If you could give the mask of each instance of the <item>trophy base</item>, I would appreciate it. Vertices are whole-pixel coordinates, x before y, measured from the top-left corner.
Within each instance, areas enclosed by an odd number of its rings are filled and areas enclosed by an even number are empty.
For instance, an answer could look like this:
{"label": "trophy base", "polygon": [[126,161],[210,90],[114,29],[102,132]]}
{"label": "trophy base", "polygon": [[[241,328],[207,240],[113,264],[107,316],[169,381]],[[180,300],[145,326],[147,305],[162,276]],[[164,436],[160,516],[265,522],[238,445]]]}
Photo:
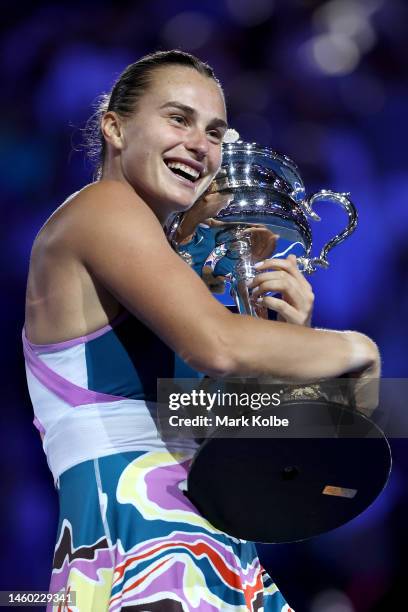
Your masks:
{"label": "trophy base", "polygon": [[[255,438],[241,437],[245,432],[237,430],[233,437],[225,438],[217,429],[201,446],[194,457],[188,478],[186,494],[204,517],[216,528],[239,539],[265,543],[279,543],[299,541],[330,531],[350,521],[366,509],[378,496],[386,484],[391,468],[391,456],[388,442],[380,429],[361,414],[332,403],[317,401],[301,401],[285,404],[285,416],[294,422],[299,418],[305,420],[305,410],[313,423],[328,422],[327,413],[331,415],[332,426],[325,430],[324,437],[295,438],[291,437]],[[261,414],[268,416],[268,409]]]}

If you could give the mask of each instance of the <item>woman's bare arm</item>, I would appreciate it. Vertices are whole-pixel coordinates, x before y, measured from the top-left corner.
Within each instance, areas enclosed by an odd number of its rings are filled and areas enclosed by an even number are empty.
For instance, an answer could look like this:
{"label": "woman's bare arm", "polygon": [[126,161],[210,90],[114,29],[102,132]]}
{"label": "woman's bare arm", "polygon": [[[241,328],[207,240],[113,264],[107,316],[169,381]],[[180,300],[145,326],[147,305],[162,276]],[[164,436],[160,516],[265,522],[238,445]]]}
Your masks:
{"label": "woman's bare arm", "polygon": [[84,196],[86,200],[77,217],[71,216],[72,228],[68,228],[66,233],[76,254],[87,268],[112,295],[159,336],[191,366],[210,375],[226,375],[249,376],[267,375],[299,381],[336,377],[351,371],[365,370],[378,362],[378,351],[374,343],[363,334],[310,329],[285,323],[233,315],[214,298],[199,277],[173,252],[164,235],[162,227],[148,206],[126,185],[111,181],[104,181],[91,187]]}

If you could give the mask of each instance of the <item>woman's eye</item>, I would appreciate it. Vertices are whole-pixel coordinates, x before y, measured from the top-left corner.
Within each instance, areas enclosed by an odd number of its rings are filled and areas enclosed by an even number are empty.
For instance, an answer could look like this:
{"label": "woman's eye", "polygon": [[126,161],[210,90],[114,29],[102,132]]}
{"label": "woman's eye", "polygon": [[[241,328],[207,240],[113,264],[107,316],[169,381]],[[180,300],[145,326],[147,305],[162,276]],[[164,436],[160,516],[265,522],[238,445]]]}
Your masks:
{"label": "woman's eye", "polygon": [[211,139],[217,142],[221,142],[224,134],[219,130],[212,130],[208,132],[208,133]]}
{"label": "woman's eye", "polygon": [[171,119],[178,124],[182,125],[186,125],[187,123],[187,121],[185,117],[180,115],[175,115],[171,116]]}

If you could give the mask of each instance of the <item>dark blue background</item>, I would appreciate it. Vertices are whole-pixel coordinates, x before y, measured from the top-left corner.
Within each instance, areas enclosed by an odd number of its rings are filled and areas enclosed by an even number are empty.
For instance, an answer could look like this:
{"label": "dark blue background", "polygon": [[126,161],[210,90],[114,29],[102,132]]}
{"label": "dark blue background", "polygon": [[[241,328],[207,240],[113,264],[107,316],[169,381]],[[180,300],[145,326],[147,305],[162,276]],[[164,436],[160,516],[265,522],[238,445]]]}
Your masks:
{"label": "dark blue background", "polygon": [[[35,3],[23,11],[20,3],[10,4],[2,11],[3,31],[0,56],[3,85],[0,125],[2,226],[2,370],[5,374],[0,435],[2,466],[1,489],[1,589],[47,589],[57,521],[57,501],[38,436],[31,424],[32,413],[25,385],[20,336],[24,315],[24,293],[31,243],[44,220],[69,194],[91,181],[92,171],[81,150],[81,133],[97,95],[108,90],[124,67],[148,51],[177,47],[192,52],[212,64],[225,88],[231,125],[247,140],[256,141],[286,153],[298,163],[309,193],[322,188],[351,192],[361,215],[356,233],[332,253],[330,270],[317,272],[311,279],[316,293],[315,325],[363,331],[376,340],[382,352],[384,377],[407,376],[408,246],[408,174],[406,154],[408,94],[407,75],[408,5],[402,0],[329,1],[227,0],[200,2],[147,0],[138,2]],[[293,545],[260,547],[262,561],[297,611],[326,612],[395,611],[405,585],[407,530],[407,444],[401,440],[393,442],[395,464],[390,484],[373,507],[349,525],[314,540]],[[314,225],[317,246],[341,227],[345,219],[335,206],[333,211],[319,209],[326,220]]]}

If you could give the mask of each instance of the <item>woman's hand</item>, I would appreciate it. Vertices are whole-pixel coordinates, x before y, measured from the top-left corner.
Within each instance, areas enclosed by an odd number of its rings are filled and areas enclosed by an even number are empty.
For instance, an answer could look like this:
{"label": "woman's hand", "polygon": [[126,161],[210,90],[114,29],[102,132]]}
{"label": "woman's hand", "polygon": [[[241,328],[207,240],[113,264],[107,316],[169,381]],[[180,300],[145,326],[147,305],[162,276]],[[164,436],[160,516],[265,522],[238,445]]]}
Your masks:
{"label": "woman's hand", "polygon": [[[252,298],[258,305],[275,311],[278,315],[277,320],[299,325],[310,326],[314,300],[314,294],[310,284],[298,269],[295,255],[290,255],[285,259],[269,259],[255,265],[258,273],[251,283],[252,293]],[[264,295],[268,292],[273,292],[281,294],[282,298]]]}
{"label": "woman's hand", "polygon": [[184,244],[189,242],[192,238],[199,223],[205,223],[211,226],[215,221],[211,218],[218,214],[222,209],[226,207],[233,198],[233,195],[229,193],[213,193],[207,192],[198,199],[195,203],[184,215],[177,232],[176,242]]}

